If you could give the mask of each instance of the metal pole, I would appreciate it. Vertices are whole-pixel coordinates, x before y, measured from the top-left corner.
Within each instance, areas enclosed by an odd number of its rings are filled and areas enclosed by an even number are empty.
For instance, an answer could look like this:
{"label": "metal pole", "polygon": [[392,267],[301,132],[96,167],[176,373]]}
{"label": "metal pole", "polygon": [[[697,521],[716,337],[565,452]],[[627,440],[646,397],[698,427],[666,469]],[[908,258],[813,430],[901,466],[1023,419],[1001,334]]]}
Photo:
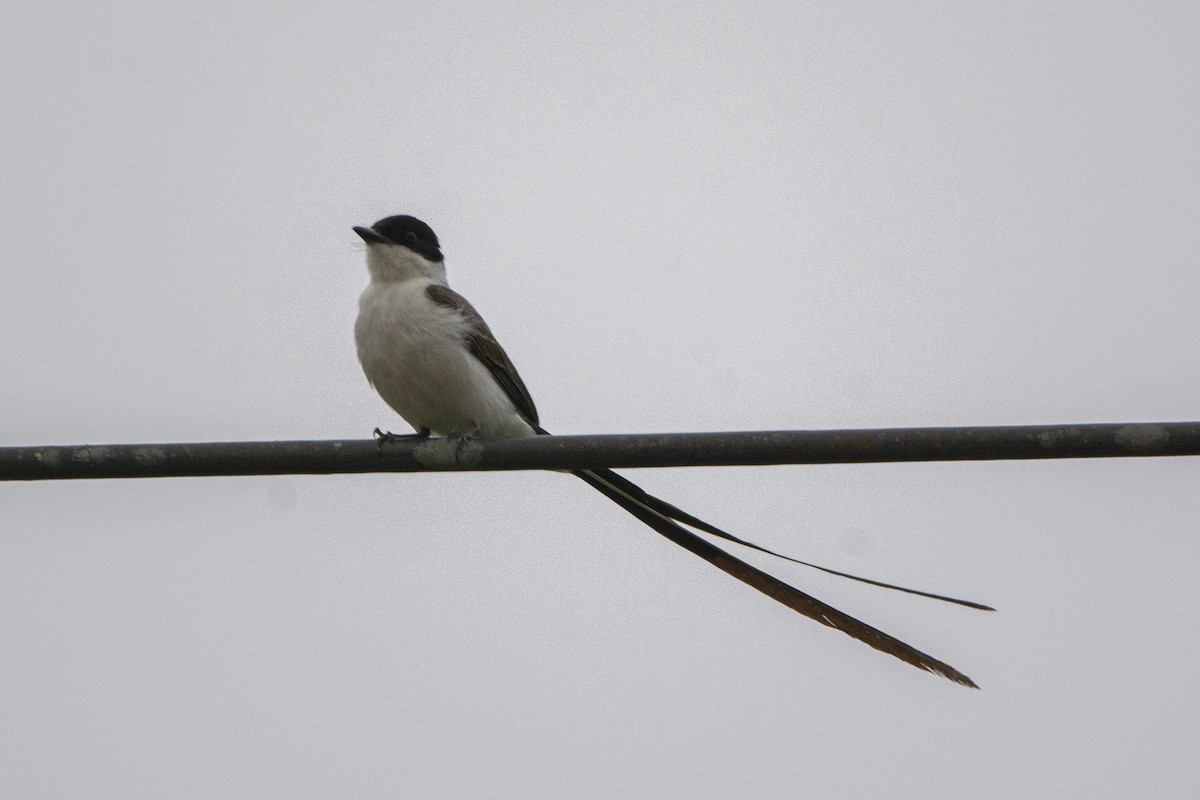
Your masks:
{"label": "metal pole", "polygon": [[381,446],[370,440],[53,446],[0,448],[0,480],[34,480],[392,472],[705,466],[1168,456],[1200,456],[1200,422],[1026,426],[561,436],[466,440],[403,438]]}

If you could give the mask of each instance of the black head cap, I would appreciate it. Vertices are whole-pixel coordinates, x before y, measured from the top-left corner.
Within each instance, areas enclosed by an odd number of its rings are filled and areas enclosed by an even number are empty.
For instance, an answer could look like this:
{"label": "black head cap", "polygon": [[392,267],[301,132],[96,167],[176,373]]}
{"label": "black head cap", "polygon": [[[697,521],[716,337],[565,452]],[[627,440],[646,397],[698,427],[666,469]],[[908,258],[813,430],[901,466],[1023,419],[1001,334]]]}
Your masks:
{"label": "black head cap", "polygon": [[356,226],[354,230],[368,243],[379,243],[400,245],[408,248],[434,262],[440,262],[444,259],[436,234],[427,224],[414,217],[406,215],[397,215],[384,218],[374,223],[370,228]]}

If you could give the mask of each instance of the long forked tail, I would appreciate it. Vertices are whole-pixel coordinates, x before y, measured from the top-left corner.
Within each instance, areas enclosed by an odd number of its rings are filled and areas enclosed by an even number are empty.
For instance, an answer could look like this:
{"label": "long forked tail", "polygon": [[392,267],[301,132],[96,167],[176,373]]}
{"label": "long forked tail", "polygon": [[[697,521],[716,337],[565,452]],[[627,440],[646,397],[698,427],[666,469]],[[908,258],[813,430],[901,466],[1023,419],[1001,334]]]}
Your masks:
{"label": "long forked tail", "polygon": [[[968,687],[979,688],[970,678],[956,669],[873,627],[854,618],[746,563],[677,524],[674,512],[685,517],[684,522],[720,536],[763,550],[723,532],[648,494],[626,479],[607,469],[574,471],[576,475],[664,537],[697,555],[732,576],[801,614],[844,633],[900,660]],[[928,595],[976,607],[989,608],[975,603]],[[893,588],[901,588],[873,581],[865,581]]]}
{"label": "long forked tail", "polygon": [[671,504],[647,493],[640,487],[611,470],[593,470],[592,472],[614,486],[617,490],[662,516],[704,532],[775,557],[834,575],[867,584],[981,610],[994,611],[993,607],[980,603],[893,584],[840,571],[785,555],[740,538],[687,513]]}

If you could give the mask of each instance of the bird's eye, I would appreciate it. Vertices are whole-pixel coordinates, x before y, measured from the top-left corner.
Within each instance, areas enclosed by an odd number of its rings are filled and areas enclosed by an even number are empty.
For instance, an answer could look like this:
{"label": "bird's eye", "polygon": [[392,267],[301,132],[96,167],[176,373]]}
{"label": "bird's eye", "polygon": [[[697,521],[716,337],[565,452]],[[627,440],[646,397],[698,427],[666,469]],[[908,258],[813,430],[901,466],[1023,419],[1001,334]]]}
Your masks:
{"label": "bird's eye", "polygon": [[418,237],[416,233],[412,231],[405,232],[405,239],[409,242],[414,243],[418,241]]}

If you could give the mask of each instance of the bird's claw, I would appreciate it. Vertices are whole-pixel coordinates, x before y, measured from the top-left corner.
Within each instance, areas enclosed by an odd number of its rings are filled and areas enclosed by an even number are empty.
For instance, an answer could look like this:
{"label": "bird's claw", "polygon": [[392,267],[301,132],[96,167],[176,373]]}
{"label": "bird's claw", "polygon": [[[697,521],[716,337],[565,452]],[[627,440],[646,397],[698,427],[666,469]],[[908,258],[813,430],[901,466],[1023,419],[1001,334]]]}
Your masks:
{"label": "bird's claw", "polygon": [[389,431],[383,431],[377,426],[373,431],[372,435],[380,451],[382,451],[384,444],[393,444],[403,439],[424,439],[429,438],[430,432],[428,428],[423,428],[412,434],[395,434]]}

